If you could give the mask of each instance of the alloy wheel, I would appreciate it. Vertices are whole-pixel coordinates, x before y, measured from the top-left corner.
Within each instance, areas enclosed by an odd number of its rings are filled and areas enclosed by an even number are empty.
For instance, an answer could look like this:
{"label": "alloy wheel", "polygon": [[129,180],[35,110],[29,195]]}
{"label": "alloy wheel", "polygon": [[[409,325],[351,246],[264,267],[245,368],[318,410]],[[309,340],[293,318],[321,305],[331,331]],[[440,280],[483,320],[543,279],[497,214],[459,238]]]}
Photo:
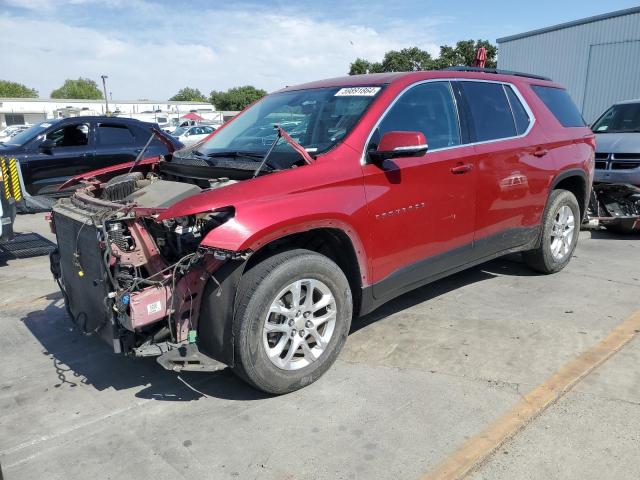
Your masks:
{"label": "alloy wheel", "polygon": [[555,261],[558,262],[562,260],[570,253],[575,233],[575,218],[573,212],[569,206],[563,205],[558,210],[555,216],[550,236],[550,247],[551,253]]}
{"label": "alloy wheel", "polygon": [[335,298],[326,284],[316,279],[305,278],[292,283],[280,291],[271,304],[263,328],[263,345],[267,356],[274,365],[284,370],[296,370],[305,367],[318,360],[325,351],[334,332],[337,317]]}

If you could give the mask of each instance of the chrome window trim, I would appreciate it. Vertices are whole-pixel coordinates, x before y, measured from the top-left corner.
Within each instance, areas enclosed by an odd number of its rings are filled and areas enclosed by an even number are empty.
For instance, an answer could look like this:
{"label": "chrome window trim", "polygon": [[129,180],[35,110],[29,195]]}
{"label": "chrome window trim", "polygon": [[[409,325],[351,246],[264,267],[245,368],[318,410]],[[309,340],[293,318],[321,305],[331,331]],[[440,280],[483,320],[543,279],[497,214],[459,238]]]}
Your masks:
{"label": "chrome window trim", "polygon": [[[526,137],[531,131],[537,120],[530,107],[522,95],[517,86],[510,82],[494,80],[459,78],[438,78],[424,80],[413,83],[404,88],[393,100],[378,119],[371,130],[365,142],[360,161],[361,165],[370,164],[367,160],[367,147],[374,133],[395,103],[409,90],[414,87],[422,84],[436,82],[448,82],[451,89],[451,82],[468,82],[491,83],[499,84],[503,86],[503,92],[505,84],[511,87],[517,98],[518,98],[529,117],[529,123],[528,127],[522,134],[514,136],[482,141],[466,143],[458,145],[429,150],[426,154],[433,152],[450,150],[465,147],[512,140]],[[455,96],[452,92],[457,115],[459,120],[460,114]],[[505,92],[508,103],[509,100]]]}

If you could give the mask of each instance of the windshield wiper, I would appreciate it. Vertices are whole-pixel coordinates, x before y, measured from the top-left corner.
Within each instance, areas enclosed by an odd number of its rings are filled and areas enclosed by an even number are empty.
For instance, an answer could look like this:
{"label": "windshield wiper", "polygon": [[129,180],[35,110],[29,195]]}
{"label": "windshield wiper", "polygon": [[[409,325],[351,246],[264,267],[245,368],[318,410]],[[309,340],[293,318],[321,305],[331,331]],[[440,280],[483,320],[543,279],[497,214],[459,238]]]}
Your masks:
{"label": "windshield wiper", "polygon": [[314,160],[305,149],[305,148],[286,133],[277,123],[274,127],[277,132],[275,139],[262,159],[262,161],[253,174],[253,178],[255,178],[266,164],[269,157],[274,149],[280,138],[284,138],[286,142],[290,144],[294,150],[301,155],[306,163],[310,164],[314,162]]}

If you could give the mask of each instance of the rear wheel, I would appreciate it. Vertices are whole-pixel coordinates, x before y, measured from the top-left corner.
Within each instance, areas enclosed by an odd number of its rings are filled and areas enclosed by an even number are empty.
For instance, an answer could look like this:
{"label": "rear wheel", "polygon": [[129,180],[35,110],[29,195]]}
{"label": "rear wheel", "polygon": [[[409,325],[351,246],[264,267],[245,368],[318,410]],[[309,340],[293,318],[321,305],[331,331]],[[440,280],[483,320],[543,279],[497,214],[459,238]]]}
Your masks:
{"label": "rear wheel", "polygon": [[291,250],[266,259],[247,272],[241,282],[234,319],[235,339],[235,372],[242,378],[257,388],[269,393],[280,394],[291,392],[315,381],[332,365],[343,346],[349,331],[352,313],[352,297],[348,282],[344,274],[336,264],[325,256],[306,250]]}
{"label": "rear wheel", "polygon": [[580,209],[574,194],[566,190],[553,190],[549,197],[545,211],[543,215],[541,238],[538,248],[523,253],[524,260],[531,268],[543,273],[555,273],[564,268],[569,262],[577,244],[579,234],[580,214]]}

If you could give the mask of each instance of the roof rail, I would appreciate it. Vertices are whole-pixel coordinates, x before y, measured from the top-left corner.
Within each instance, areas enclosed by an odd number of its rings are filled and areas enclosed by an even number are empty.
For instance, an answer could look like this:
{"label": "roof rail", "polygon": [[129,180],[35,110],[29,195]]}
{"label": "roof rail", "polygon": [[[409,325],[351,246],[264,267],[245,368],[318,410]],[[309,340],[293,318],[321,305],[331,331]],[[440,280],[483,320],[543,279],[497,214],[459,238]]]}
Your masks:
{"label": "roof rail", "polygon": [[451,71],[458,71],[475,72],[497,74],[518,76],[532,78],[541,80],[552,81],[549,77],[538,75],[526,73],[498,69],[486,68],[473,67],[465,66],[454,66],[450,67],[444,68],[440,70]]}

